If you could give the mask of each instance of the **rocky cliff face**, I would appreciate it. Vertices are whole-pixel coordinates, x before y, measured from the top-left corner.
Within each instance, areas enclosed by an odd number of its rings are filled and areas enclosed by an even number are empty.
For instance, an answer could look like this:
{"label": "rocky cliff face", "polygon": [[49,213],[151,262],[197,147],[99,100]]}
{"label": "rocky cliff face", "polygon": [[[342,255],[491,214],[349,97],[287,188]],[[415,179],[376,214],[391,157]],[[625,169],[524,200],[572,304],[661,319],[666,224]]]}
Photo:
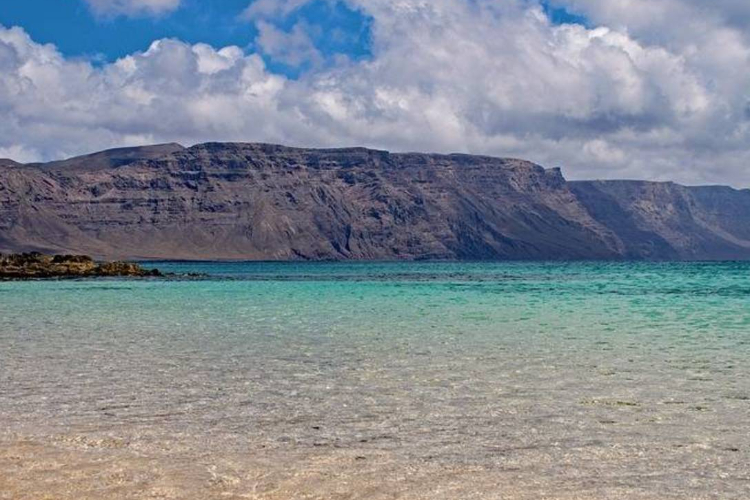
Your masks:
{"label": "rocky cliff face", "polygon": [[615,234],[626,258],[640,258],[698,260],[744,260],[750,258],[750,190],[738,190],[721,186],[687,187],[672,183],[658,183],[638,181],[569,182],[573,192],[591,215]]}
{"label": "rocky cliff face", "polygon": [[395,154],[359,148],[327,150],[300,149],[260,144],[209,144],[187,148],[171,145],[115,150],[51,164],[0,166],[0,251],[32,251],[83,253],[109,258],[257,259],[607,259],[630,258],[750,258],[750,195],[727,188],[686,188],[672,184],[626,183],[568,183],[558,170],[547,170],[526,161],[464,155]]}

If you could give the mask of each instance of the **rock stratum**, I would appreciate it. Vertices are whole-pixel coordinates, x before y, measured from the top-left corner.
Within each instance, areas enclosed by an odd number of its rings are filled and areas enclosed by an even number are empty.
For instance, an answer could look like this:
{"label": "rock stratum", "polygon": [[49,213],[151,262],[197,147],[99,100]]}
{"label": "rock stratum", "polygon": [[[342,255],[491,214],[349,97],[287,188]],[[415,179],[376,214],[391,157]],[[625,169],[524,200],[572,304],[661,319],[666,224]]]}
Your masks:
{"label": "rock stratum", "polygon": [[750,260],[750,191],[722,187],[687,187],[676,184],[635,181],[568,182],[558,169],[547,169],[523,160],[466,155],[398,154],[361,148],[329,149],[303,149],[264,144],[208,143],[187,148],[174,144],[112,150],[52,163],[23,165],[7,160],[0,161],[0,252],[82,253],[110,259],[367,260],[420,259],[591,259]]}
{"label": "rock stratum", "polygon": [[163,276],[157,269],[147,270],[135,263],[123,262],[95,262],[91,257],[83,255],[44,255],[36,252],[20,254],[0,255],[0,279],[70,278],[95,277],[132,277]]}

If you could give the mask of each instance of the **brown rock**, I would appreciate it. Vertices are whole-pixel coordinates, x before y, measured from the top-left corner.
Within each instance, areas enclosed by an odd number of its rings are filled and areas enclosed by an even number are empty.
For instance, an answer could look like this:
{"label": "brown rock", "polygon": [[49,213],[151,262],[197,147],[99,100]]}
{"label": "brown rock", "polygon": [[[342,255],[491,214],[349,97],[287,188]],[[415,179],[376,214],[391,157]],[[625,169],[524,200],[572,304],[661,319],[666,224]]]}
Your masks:
{"label": "brown rock", "polygon": [[125,262],[108,262],[97,264],[91,257],[80,255],[46,255],[36,252],[22,254],[0,255],[0,278],[11,279],[44,278],[104,277],[129,277],[162,276],[158,270],[146,270],[137,264]]}

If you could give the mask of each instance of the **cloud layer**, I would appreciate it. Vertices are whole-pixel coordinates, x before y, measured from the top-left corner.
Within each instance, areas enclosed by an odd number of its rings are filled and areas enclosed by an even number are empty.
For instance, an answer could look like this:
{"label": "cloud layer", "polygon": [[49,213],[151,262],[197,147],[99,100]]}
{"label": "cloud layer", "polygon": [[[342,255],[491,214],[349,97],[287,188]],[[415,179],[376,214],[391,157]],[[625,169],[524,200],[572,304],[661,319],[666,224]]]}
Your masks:
{"label": "cloud layer", "polygon": [[[586,16],[592,25],[554,25],[532,0],[349,0],[348,6],[372,18],[372,57],[358,62],[341,57],[329,64],[317,64],[323,56],[307,35],[317,27],[300,23],[285,31],[279,20],[305,3],[299,0],[268,2],[260,0],[245,15],[259,27],[258,54],[247,54],[237,47],[217,48],[158,39],[149,48],[102,67],[64,58],[53,46],[36,44],[21,28],[0,28],[0,152],[21,160],[54,158],[114,146],[176,140],[188,144],[209,140],[267,141],[310,146],[362,145],[395,150],[456,151],[528,158],[548,166],[563,166],[567,177],[671,179],[689,183],[728,183],[750,187],[750,41],[747,36],[750,8],[739,2],[720,0],[707,7],[699,0],[559,0],[556,4]],[[263,57],[289,64],[309,63],[310,70],[295,80],[270,72]],[[177,1],[90,1],[96,4],[167,7]]]}
{"label": "cloud layer", "polygon": [[159,15],[176,9],[180,4],[182,0],[85,0],[96,14],[105,16],[118,15],[125,15],[129,16],[140,15]]}

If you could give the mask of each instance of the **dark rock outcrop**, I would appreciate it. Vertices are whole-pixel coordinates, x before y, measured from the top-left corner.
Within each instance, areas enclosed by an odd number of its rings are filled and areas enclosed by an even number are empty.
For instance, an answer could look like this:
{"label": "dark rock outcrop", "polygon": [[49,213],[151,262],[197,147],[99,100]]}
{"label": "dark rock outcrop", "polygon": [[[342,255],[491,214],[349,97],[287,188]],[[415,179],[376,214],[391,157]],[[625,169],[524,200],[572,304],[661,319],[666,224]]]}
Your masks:
{"label": "dark rock outcrop", "polygon": [[149,270],[144,269],[138,264],[126,262],[109,262],[97,263],[91,257],[82,255],[46,255],[36,252],[31,253],[4,255],[0,254],[0,279],[67,278],[96,277],[133,277],[162,276],[157,269]]}
{"label": "dark rock outcrop", "polygon": [[672,184],[599,182],[571,183],[556,169],[549,170],[522,160],[463,155],[397,154],[361,148],[333,149],[303,149],[263,144],[231,144],[208,143],[185,149],[178,145],[115,150],[50,164],[0,167],[0,251],[30,251],[84,253],[107,258],[229,259],[654,259],[750,258],[750,194],[724,188],[689,188]]}
{"label": "dark rock outcrop", "polygon": [[23,165],[12,160],[3,158],[0,158],[0,168],[4,167],[8,168],[19,167]]}

